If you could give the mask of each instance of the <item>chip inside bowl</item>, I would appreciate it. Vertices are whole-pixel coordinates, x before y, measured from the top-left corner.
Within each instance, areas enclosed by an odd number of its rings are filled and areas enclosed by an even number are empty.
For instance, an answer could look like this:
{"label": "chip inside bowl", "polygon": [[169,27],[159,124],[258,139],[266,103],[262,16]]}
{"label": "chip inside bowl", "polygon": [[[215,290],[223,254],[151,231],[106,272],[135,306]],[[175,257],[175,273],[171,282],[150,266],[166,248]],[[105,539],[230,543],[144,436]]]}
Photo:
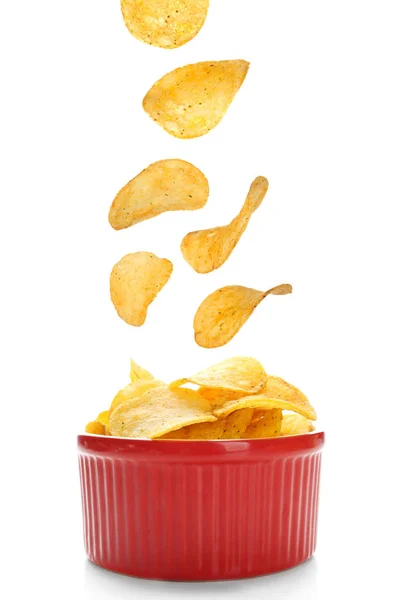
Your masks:
{"label": "chip inside bowl", "polygon": [[149,379],[147,380],[140,380],[132,382],[118,392],[112,401],[109,412],[109,416],[120,405],[129,401],[133,400],[134,398],[138,398],[151,389],[157,387],[164,385],[162,381],[154,379]]}
{"label": "chip inside bowl", "polygon": [[116,230],[122,230],[145,220],[150,219],[168,211],[189,210],[196,210],[201,208],[206,204],[209,193],[209,184],[203,173],[191,163],[178,159],[167,159],[158,161],[150,165],[125,185],[117,194],[111,206],[109,214],[109,223]]}
{"label": "chip inside bowl", "polygon": [[299,435],[310,432],[314,430],[314,425],[312,421],[303,416],[299,414],[284,414],[281,426],[281,430],[280,435],[282,436],[295,435]]}
{"label": "chip inside bowl", "polygon": [[188,389],[171,389],[165,385],[152,388],[141,396],[118,406],[110,416],[110,429],[112,434],[125,437],[153,439],[191,424],[216,421],[216,417],[212,413],[211,407],[208,401],[203,400],[201,396],[196,391]]}
{"label": "chip inside bowl", "polygon": [[263,412],[260,418],[253,420],[252,418],[251,422],[244,432],[244,438],[248,438],[252,439],[259,438],[263,438],[278,437],[281,433],[283,419],[283,415],[281,409],[270,409]]}
{"label": "chip inside bowl", "polygon": [[262,389],[266,382],[267,377],[264,369],[260,362],[253,358],[249,357],[236,357],[231,359],[227,359],[193,375],[175,381],[171,383],[170,387],[175,388],[186,383],[191,383],[208,388],[212,388],[234,392],[255,393]]}
{"label": "chip inside bowl", "polygon": [[102,435],[106,435],[106,428],[104,424],[99,421],[96,420],[88,423],[85,428],[85,432],[91,434]]}
{"label": "chip inside bowl", "polygon": [[204,135],[217,126],[225,114],[246,76],[250,64],[243,60],[225,60],[223,61],[209,61],[186,65],[175,70],[165,75],[151,87],[143,99],[143,108],[152,119],[170,134],[179,138],[194,138]]}
{"label": "chip inside bowl", "polygon": [[118,314],[128,325],[140,326],[144,323],[147,315],[148,307],[170,278],[173,268],[172,263],[167,259],[160,258],[149,252],[137,252],[125,255],[113,268],[110,277],[110,289],[111,299]]}
{"label": "chip inside bowl", "polygon": [[194,334],[196,343],[200,346],[207,348],[215,348],[227,344],[237,333],[263,299],[269,295],[284,295],[292,292],[292,286],[288,284],[281,284],[265,292],[237,285],[220,288],[208,296],[199,307],[194,318]]}
{"label": "chip inside bowl", "polygon": [[148,371],[139,365],[131,358],[130,365],[130,379],[133,384],[142,380],[155,380],[154,376]]}
{"label": "chip inside bowl", "polygon": [[[85,432],[99,435],[166,440],[221,440],[267,438],[305,433],[314,430],[312,421],[316,419],[316,413],[306,396],[297,388],[279,377],[267,375],[260,362],[250,357],[235,357],[220,362],[193,375],[174,381],[169,385],[154,378],[150,372],[131,360],[130,383],[118,392],[113,399],[109,410],[101,412],[96,420],[87,424]],[[186,384],[195,385],[197,389],[181,387]]]}
{"label": "chip inside bowl", "polygon": [[237,216],[227,225],[204,230],[195,231],[188,234],[183,238],[181,245],[181,249],[183,256],[190,266],[198,273],[208,273],[222,266],[229,257],[235,247],[246,229],[252,215],[260,205],[268,189],[268,180],[264,177],[257,177],[251,185],[243,207]]}
{"label": "chip inside bowl", "polygon": [[207,15],[210,0],[121,0],[121,9],[125,24],[132,35],[138,39],[150,45],[168,49],[180,47],[195,37],[203,25]]}

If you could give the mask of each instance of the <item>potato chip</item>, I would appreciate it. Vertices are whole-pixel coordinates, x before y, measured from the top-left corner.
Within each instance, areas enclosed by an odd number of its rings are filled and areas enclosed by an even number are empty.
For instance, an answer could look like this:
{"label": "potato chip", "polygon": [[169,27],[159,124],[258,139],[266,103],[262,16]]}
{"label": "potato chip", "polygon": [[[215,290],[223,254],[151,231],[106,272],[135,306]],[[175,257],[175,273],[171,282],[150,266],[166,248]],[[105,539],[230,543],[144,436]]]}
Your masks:
{"label": "potato chip", "polygon": [[98,421],[92,421],[87,424],[85,428],[85,432],[90,434],[105,435],[106,435],[106,428],[104,424]]}
{"label": "potato chip", "polygon": [[110,278],[110,289],[111,299],[119,316],[127,323],[134,326],[141,326],[145,321],[147,314],[148,307],[170,278],[174,266],[169,260],[160,258],[149,252],[137,252],[126,255],[113,267]]}
{"label": "potato chip", "polygon": [[247,357],[236,357],[231,359],[227,359],[189,377],[183,378],[175,381],[170,384],[170,388],[175,388],[186,383],[192,383],[201,386],[226,390],[243,392],[247,394],[258,392],[264,387],[267,377],[264,369],[260,362],[255,359]]}
{"label": "potato chip", "polygon": [[240,410],[236,410],[229,414],[225,419],[221,419],[225,424],[222,439],[240,439],[244,437],[244,433],[248,427],[249,427],[254,410],[251,408],[245,408]]}
{"label": "potato chip", "polygon": [[167,49],[178,48],[195,37],[203,25],[206,18],[210,0],[160,0],[121,0],[121,8],[125,24],[132,35],[138,39],[148,44]]}
{"label": "potato chip", "polygon": [[213,404],[219,404],[229,400],[233,400],[238,399],[247,395],[247,392],[235,391],[224,389],[207,387],[201,386],[198,391],[204,398],[208,400]]}
{"label": "potato chip", "polygon": [[207,348],[215,348],[227,344],[236,334],[248,319],[260,302],[268,295],[282,295],[292,293],[292,288],[290,284],[282,284],[265,292],[241,286],[228,286],[217,290],[206,298],[199,307],[194,318],[194,328],[195,340],[198,345]]}
{"label": "potato chip", "polygon": [[299,414],[284,414],[281,426],[281,436],[293,435],[297,435],[307,433],[312,431],[315,429],[312,421]]}
{"label": "potato chip", "polygon": [[212,409],[215,416],[222,418],[226,417],[236,410],[240,410],[245,408],[258,409],[267,411],[277,407],[277,401],[273,401],[269,398],[261,394],[245,396],[239,399],[226,401],[217,405],[213,405]]}
{"label": "potato chip", "polygon": [[250,64],[243,60],[225,60],[216,62],[210,61],[191,64],[177,69],[165,75],[154,84],[143,99],[143,107],[150,117],[172,135],[179,138],[195,138],[205,134],[218,125],[222,119],[245,78]]}
{"label": "potato chip", "polygon": [[245,439],[252,438],[267,438],[279,436],[281,431],[283,418],[282,411],[278,409],[272,409],[264,412],[263,416],[259,419],[251,422],[245,431],[243,436]]}
{"label": "potato chip", "polygon": [[163,385],[150,389],[141,396],[118,406],[110,416],[110,430],[113,435],[124,437],[153,439],[191,424],[205,422],[213,422],[217,419],[212,413],[211,405],[200,396],[196,391],[188,389],[171,389],[167,386]]}
{"label": "potato chip", "polygon": [[202,439],[210,440],[221,439],[225,428],[225,419],[222,419],[215,422],[199,423],[183,427],[182,429],[171,432],[160,437],[159,439],[182,439],[191,440],[196,439],[204,440]]}
{"label": "potato chip", "polygon": [[135,381],[128,385],[117,393],[112,402],[109,411],[109,416],[120,405],[129,401],[133,399],[142,396],[146,392],[153,388],[161,386],[165,384],[161,381],[154,379],[147,380],[141,380]]}
{"label": "potato chip", "polygon": [[278,377],[272,376],[268,376],[265,387],[261,390],[260,394],[265,396],[272,400],[274,406],[286,410],[290,410],[300,414],[312,420],[316,420],[317,416],[315,411],[308,399],[298,388]]}
{"label": "potato chip", "polygon": [[109,411],[107,410],[108,411],[104,411],[99,414],[96,420],[101,423],[107,428],[108,428],[109,424]]}
{"label": "potato chip", "polygon": [[154,377],[150,372],[143,368],[139,365],[132,359],[131,360],[130,375],[130,379],[132,383],[138,382],[140,380],[154,380]]}
{"label": "potato chip", "polygon": [[206,204],[209,193],[209,184],[203,173],[192,164],[179,159],[166,159],[151,164],[123,187],[116,196],[109,211],[109,223],[116,230],[121,230],[168,211],[187,210],[194,210],[202,208]]}
{"label": "potato chip", "polygon": [[253,213],[260,205],[268,189],[268,180],[264,177],[257,177],[250,187],[248,195],[242,208],[238,215],[227,225],[204,230],[195,231],[188,234],[183,238],[181,245],[181,250],[185,259],[192,268],[197,272],[203,274],[208,273],[222,266],[228,258],[237,244],[246,228]]}

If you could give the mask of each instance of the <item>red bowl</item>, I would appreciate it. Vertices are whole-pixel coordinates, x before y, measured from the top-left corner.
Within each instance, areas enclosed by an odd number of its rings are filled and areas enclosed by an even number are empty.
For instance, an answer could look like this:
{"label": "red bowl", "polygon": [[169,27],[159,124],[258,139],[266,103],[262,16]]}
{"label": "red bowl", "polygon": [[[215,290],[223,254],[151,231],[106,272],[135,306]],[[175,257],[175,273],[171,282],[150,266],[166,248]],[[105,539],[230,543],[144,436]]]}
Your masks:
{"label": "red bowl", "polygon": [[321,431],[302,435],[269,439],[214,441],[143,440],[85,435],[78,436],[78,446],[83,509],[85,549],[91,561],[107,569],[137,577],[172,580],[214,580],[243,578],[271,573],[298,565],[313,555],[316,543],[320,466],[324,435]]}

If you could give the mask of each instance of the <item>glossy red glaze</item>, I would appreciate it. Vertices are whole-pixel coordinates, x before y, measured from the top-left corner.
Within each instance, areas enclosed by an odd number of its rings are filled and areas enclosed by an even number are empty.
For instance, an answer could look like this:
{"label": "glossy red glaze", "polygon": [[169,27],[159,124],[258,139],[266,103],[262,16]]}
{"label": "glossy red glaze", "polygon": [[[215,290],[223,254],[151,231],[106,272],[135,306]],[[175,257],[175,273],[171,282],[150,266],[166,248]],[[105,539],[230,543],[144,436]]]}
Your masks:
{"label": "glossy red glaze", "polygon": [[83,507],[85,548],[90,560],[107,569],[139,577],[175,580],[214,580],[240,578],[266,574],[298,565],[313,555],[316,543],[320,465],[324,434],[316,432],[297,436],[270,439],[215,441],[156,441],[82,435],[78,437],[79,459]]}

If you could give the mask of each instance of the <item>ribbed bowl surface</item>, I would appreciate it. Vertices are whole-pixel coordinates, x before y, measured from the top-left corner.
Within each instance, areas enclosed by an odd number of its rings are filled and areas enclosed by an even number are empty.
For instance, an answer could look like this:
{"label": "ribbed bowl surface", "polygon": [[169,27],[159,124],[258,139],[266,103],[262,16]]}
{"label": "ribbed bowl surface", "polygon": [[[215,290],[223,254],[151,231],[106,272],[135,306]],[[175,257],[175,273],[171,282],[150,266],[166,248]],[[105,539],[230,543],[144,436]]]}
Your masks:
{"label": "ribbed bowl surface", "polygon": [[241,578],[270,573],[300,564],[314,553],[316,542],[320,465],[324,434],[318,432],[303,435],[262,440],[198,441],[164,441],[136,440],[88,435],[79,436],[78,443],[83,512],[85,549],[91,561],[105,568],[138,577],[176,580],[211,580]]}

